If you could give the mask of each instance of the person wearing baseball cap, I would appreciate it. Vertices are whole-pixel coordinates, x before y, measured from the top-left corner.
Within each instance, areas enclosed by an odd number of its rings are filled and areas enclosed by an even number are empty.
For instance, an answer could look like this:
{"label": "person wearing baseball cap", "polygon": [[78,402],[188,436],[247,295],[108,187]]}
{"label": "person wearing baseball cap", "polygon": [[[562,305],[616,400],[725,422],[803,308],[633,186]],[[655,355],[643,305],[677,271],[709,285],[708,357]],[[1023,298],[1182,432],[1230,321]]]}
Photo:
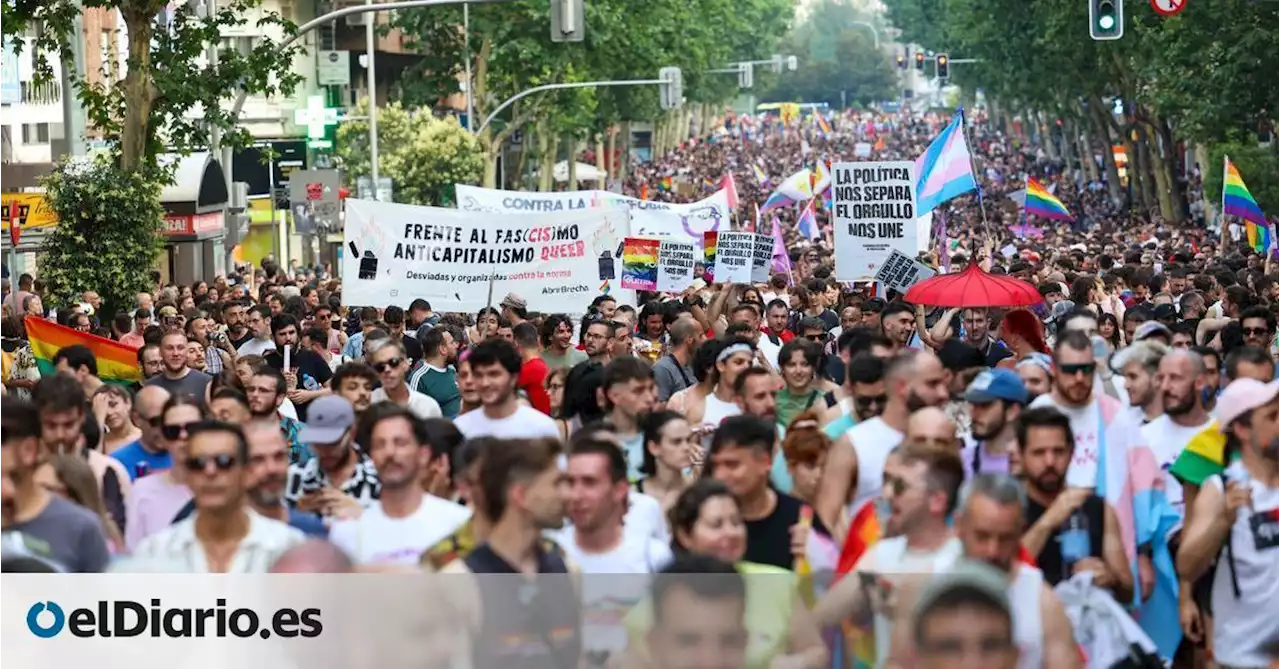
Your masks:
{"label": "person wearing baseball cap", "polygon": [[970,434],[966,436],[962,458],[966,466],[966,472],[969,477],[983,472],[1010,473],[1010,454],[1016,450],[1015,423],[1030,398],[1027,388],[1017,372],[1001,367],[980,372],[963,393],[971,420]]}
{"label": "person wearing baseball cap", "polygon": [[300,509],[327,514],[338,500],[330,498],[335,490],[363,506],[376,499],[380,491],[380,480],[371,459],[357,447],[355,431],[356,419],[352,404],[343,396],[330,394],[317,398],[309,408],[308,420],[299,433],[299,440],[304,443],[314,456],[303,463],[291,465],[285,494],[288,501]]}
{"label": "person wearing baseball cap", "polygon": [[1190,511],[1177,558],[1178,576],[1191,582],[1214,568],[1211,598],[1213,617],[1212,653],[1216,662],[1223,667],[1265,667],[1276,659],[1261,651],[1264,643],[1277,637],[1275,619],[1265,614],[1280,607],[1280,459],[1280,382],[1263,383],[1253,379],[1236,379],[1225,389],[1218,404],[1218,422],[1226,437],[1226,458],[1231,461],[1220,474],[1206,477]]}

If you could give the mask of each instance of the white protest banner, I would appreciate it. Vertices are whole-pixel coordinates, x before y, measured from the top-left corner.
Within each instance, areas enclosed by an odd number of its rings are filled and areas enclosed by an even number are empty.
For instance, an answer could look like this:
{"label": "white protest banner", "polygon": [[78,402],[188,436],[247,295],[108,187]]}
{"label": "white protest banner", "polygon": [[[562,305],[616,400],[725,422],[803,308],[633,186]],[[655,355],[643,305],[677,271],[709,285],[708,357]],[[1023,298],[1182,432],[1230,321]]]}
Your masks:
{"label": "white protest banner", "polygon": [[915,212],[915,166],[909,161],[855,162],[839,163],[833,166],[833,220],[836,257],[836,279],[849,281],[872,276],[895,249],[908,256],[916,252],[918,235]]}
{"label": "white protest banner", "polygon": [[752,275],[751,279],[753,283],[768,283],[771,274],[774,243],[772,235],[755,234],[753,249],[752,270]]}
{"label": "white protest banner", "polygon": [[889,288],[904,294],[912,285],[937,275],[936,271],[926,265],[915,260],[899,251],[894,250],[875,276],[875,280],[882,283]]}
{"label": "white protest banner", "polygon": [[675,237],[689,241],[702,248],[703,234],[709,230],[718,230],[722,224],[727,228],[730,215],[727,192],[722,189],[709,197],[695,203],[683,204],[649,201],[600,190],[550,193],[498,190],[460,184],[455,184],[455,190],[459,209],[467,211],[483,211],[517,213],[549,213],[601,207],[623,206],[632,210],[631,234],[638,237]]}
{"label": "white protest banner", "polygon": [[673,239],[662,239],[659,249],[657,286],[657,290],[663,292],[681,292],[693,284],[695,276],[695,265],[701,251],[691,243]]}
{"label": "white protest banner", "polygon": [[628,212],[616,208],[529,216],[456,210],[350,199],[347,203],[342,272],[344,306],[407,306],[415,298],[427,299],[440,312],[475,312],[489,304],[491,276],[493,296],[514,292],[525,299],[530,310],[562,313],[585,305],[602,290],[604,257],[609,275],[614,273],[613,255],[627,234]]}
{"label": "white protest banner", "polygon": [[756,233],[738,231],[722,231],[718,234],[715,258],[714,275],[716,283],[726,284],[751,283],[753,274],[755,239]]}
{"label": "white protest banner", "polygon": [[855,142],[854,153],[855,157],[860,158],[871,158],[873,147],[871,143],[867,142]]}

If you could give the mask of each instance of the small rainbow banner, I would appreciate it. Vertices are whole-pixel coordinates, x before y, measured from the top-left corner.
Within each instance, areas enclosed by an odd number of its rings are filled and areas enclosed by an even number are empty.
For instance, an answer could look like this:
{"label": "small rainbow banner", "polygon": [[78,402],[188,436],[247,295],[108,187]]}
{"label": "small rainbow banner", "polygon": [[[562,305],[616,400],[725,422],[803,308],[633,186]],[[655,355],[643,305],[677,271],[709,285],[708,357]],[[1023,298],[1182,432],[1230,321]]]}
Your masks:
{"label": "small rainbow banner", "polygon": [[1034,215],[1044,219],[1051,219],[1067,221],[1074,221],[1074,218],[1064,204],[1034,179],[1029,176],[1027,180],[1025,210],[1028,215]]}
{"label": "small rainbow banner", "polygon": [[1249,244],[1256,252],[1265,253],[1271,245],[1271,235],[1270,226],[1265,215],[1243,181],[1239,172],[1226,156],[1224,157],[1223,198],[1223,214],[1245,218],[1247,239]]}
{"label": "small rainbow banner", "polygon": [[819,129],[825,138],[829,138],[833,133],[832,127],[824,117],[819,113],[815,113],[815,118]]}
{"label": "small rainbow banner", "polygon": [[658,189],[669,192],[673,190],[673,182],[672,178],[668,176],[661,179],[658,184]]}
{"label": "small rainbow banner", "polygon": [[652,291],[657,289],[658,260],[660,240],[643,238],[629,237],[624,239],[623,252],[623,260],[621,278],[621,286],[625,289]]}
{"label": "small rainbow banner", "polygon": [[96,358],[99,378],[104,382],[125,385],[143,380],[142,371],[137,360],[136,348],[59,325],[34,316],[27,316],[24,322],[31,348],[42,376],[55,374],[54,357],[61,348],[76,345],[88,346]]}
{"label": "small rainbow banner", "polygon": [[[853,516],[836,568],[836,579],[840,578],[853,572],[860,559],[873,544],[881,538],[882,531],[877,513],[875,500],[866,500]],[[852,623],[846,622],[844,629],[846,652],[850,655],[851,665],[857,669],[870,669],[876,665],[877,651],[873,629]]]}
{"label": "small rainbow banner", "polygon": [[714,271],[718,233],[714,230],[709,230],[704,232],[704,279],[706,283],[710,284],[714,283]]}

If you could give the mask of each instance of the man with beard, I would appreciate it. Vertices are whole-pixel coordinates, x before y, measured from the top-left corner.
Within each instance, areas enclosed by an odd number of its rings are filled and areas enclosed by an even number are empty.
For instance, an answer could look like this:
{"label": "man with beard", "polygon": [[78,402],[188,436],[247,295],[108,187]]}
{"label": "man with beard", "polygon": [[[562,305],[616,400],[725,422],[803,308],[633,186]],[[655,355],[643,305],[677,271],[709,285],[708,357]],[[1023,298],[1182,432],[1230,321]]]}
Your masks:
{"label": "man with beard", "polygon": [[948,525],[964,475],[963,465],[955,451],[923,446],[909,445],[898,450],[900,461],[893,476],[886,474],[885,487],[891,491],[889,498],[891,513],[885,526],[885,533],[892,538],[883,538],[871,546],[859,561],[853,573],[842,579],[818,604],[814,614],[820,626],[836,625],[849,618],[860,620],[873,612],[879,666],[883,666],[889,651],[894,613],[887,603],[897,581],[910,574],[930,574],[946,569],[960,557],[963,548]]}
{"label": "man with beard", "polygon": [[971,424],[970,435],[966,435],[963,456],[969,477],[984,472],[1008,474],[1010,453],[1015,447],[1015,424],[1028,400],[1028,393],[1019,375],[1014,371],[1002,368],[997,368],[980,373],[965,391],[964,398],[967,403]]}
{"label": "man with beard", "polygon": [[1131,416],[1143,426],[1160,417],[1163,413],[1162,395],[1157,378],[1162,358],[1169,352],[1170,348],[1156,341],[1143,341],[1134,344],[1118,352],[1111,362],[1112,369],[1124,377],[1124,387],[1129,400]]}
{"label": "man with beard", "polygon": [[886,305],[880,316],[882,333],[891,341],[896,350],[900,352],[908,348],[915,334],[916,321],[914,311],[909,304],[898,300]]}
{"label": "man with beard", "polygon": [[609,362],[614,329],[611,322],[597,316],[589,316],[584,319],[582,336],[583,351],[587,357],[587,361],[602,364]]}
{"label": "man with beard", "polygon": [[823,473],[815,508],[826,527],[837,528],[841,509],[847,505],[852,515],[864,502],[880,495],[884,463],[889,452],[902,441],[909,417],[915,411],[926,406],[941,407],[950,399],[942,364],[935,355],[926,351],[906,351],[887,362],[884,375],[888,396],[881,415],[856,425],[837,440],[830,451]]}
{"label": "man with beard", "polygon": [[378,376],[373,368],[362,362],[355,361],[342,364],[334,373],[331,383],[333,394],[341,397],[349,402],[358,420],[370,406],[372,402],[372,393],[378,383]]}
{"label": "man with beard", "polygon": [[[300,332],[297,320],[290,314],[280,314],[271,318],[270,327],[275,349],[262,354],[266,365],[283,373],[287,382],[286,394],[298,412],[299,418],[305,421],[307,406],[318,397],[330,392],[324,387],[332,378],[332,370],[327,361],[315,353],[299,347]],[[287,349],[290,358],[286,366],[284,353]]]}
{"label": "man with beard", "polygon": [[83,507],[51,493],[37,482],[34,475],[41,458],[41,421],[36,407],[22,400],[7,400],[0,418],[0,527],[6,533],[20,533],[26,546],[70,572],[97,573],[105,570],[109,557],[102,522],[97,515]]}
{"label": "man with beard", "polygon": [[860,422],[864,422],[881,415],[888,400],[885,379],[886,361],[893,357],[891,347],[878,350],[873,343],[871,352],[862,352],[852,357],[844,368],[844,383],[842,387],[846,397],[837,400],[834,393],[828,393],[826,400],[828,405],[824,417],[824,433],[831,439],[838,439]]}
{"label": "man with beard", "polygon": [[960,336],[953,332],[952,325],[958,316],[963,316],[960,320],[964,333],[963,342],[978,350],[985,360],[987,367],[994,367],[1002,360],[1009,358],[1012,354],[1004,344],[991,335],[990,328],[991,324],[989,312],[984,308],[957,308],[948,309],[930,331],[930,337],[935,342],[945,342],[954,335]]}
{"label": "man with beard", "polygon": [[[1008,595],[1015,623],[1014,634],[1015,644],[1020,650],[1019,669],[1076,669],[1082,666],[1079,650],[1075,642],[1072,626],[1061,603],[1046,582],[1040,570],[1019,561],[1024,522],[1022,503],[1023,492],[1018,482],[1008,476],[993,474],[980,474],[967,483],[960,496],[956,521],[956,533],[963,547],[964,558],[985,563],[999,570],[1008,580]],[[922,579],[912,579],[898,590],[894,610],[893,640],[888,661],[899,666],[914,666],[911,615],[917,601]]]}
{"label": "man with beard", "polygon": [[1115,511],[1088,488],[1065,488],[1066,471],[1071,460],[1072,438],[1069,420],[1053,408],[1039,408],[1026,411],[1017,422],[1017,441],[1027,495],[1026,528],[1021,544],[1033,555],[1047,582],[1056,585],[1083,571],[1092,572],[1094,584],[1112,591],[1118,601],[1128,602],[1132,595],[1132,578]]}
{"label": "man with beard", "polygon": [[365,509],[358,519],[337,522],[331,526],[330,540],[351,555],[360,564],[416,565],[424,551],[452,533],[470,517],[469,509],[426,493],[420,484],[423,471],[429,464],[431,455],[425,425],[408,410],[393,404],[380,404],[371,408],[365,419],[369,436],[366,449],[375,466],[381,485],[379,499]]}
{"label": "man with beard", "polygon": [[369,456],[356,445],[356,418],[351,404],[342,397],[334,395],[317,399],[312,420],[299,432],[313,456],[303,464],[290,464],[285,495],[288,502],[302,510],[330,517],[345,515],[352,518],[378,498],[381,488],[378,472]]}
{"label": "man with beard", "polygon": [[[247,473],[247,498],[251,509],[264,517],[287,524],[309,536],[325,538],[329,531],[317,516],[289,508],[285,502],[286,483],[290,466],[288,448],[282,434],[274,421],[254,420],[245,426],[245,437],[248,442],[249,454]],[[176,516],[174,522],[182,521],[195,510],[195,500]]]}
{"label": "man with beard", "polygon": [[468,360],[479,391],[482,408],[462,414],[454,423],[466,438],[489,436],[501,438],[544,437],[559,439],[560,431],[555,421],[545,414],[519,402],[516,387],[522,363],[520,354],[512,343],[496,338],[484,341],[471,350]]}
{"label": "man with beard", "polygon": [[456,417],[460,409],[461,399],[456,380],[457,373],[454,365],[457,360],[459,345],[447,326],[437,326],[418,330],[418,338],[423,350],[423,357],[409,373],[409,387],[437,402],[444,417],[452,419]]}
{"label": "man with beard", "polygon": [[550,314],[542,325],[540,333],[543,346],[542,358],[552,372],[558,369],[569,369],[588,359],[588,354],[578,349],[572,345],[572,341],[574,329],[571,320],[565,314]]}
{"label": "man with beard", "polygon": [[1144,441],[1150,447],[1167,478],[1165,491],[1169,501],[1181,517],[1185,514],[1184,497],[1181,482],[1168,472],[1190,440],[1208,427],[1213,420],[1204,406],[1204,360],[1199,353],[1177,348],[1162,358],[1159,365],[1160,389],[1164,414],[1143,426],[1141,430]]}
{"label": "man with beard", "polygon": [[194,398],[203,408],[206,389],[212,378],[209,374],[189,368],[187,364],[187,337],[180,331],[166,331],[161,338],[160,345],[163,367],[162,373],[148,380],[145,385],[153,385],[161,387],[172,395],[188,395]]}

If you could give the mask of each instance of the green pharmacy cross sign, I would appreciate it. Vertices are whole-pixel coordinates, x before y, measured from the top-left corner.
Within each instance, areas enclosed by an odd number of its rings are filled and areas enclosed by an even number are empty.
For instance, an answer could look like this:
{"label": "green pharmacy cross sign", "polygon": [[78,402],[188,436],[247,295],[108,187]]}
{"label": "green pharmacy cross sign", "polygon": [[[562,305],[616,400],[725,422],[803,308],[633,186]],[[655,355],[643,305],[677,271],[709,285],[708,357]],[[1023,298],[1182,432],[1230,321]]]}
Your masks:
{"label": "green pharmacy cross sign", "polygon": [[328,126],[336,125],[338,121],[338,109],[326,107],[324,96],[309,96],[307,108],[295,110],[295,125],[307,126],[308,144],[309,148],[332,148],[332,141],[326,139],[326,130]]}

